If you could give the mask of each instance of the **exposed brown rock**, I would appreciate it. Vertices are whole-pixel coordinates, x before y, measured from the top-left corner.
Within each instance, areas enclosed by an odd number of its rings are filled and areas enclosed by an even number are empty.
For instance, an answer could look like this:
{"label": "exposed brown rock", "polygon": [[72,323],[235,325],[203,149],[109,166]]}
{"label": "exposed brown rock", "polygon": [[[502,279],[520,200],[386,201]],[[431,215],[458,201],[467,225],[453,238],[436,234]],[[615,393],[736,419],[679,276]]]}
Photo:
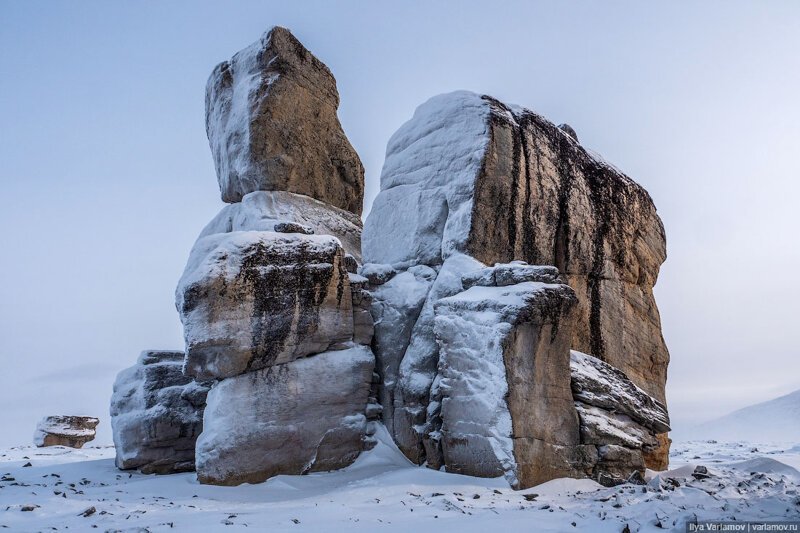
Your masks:
{"label": "exposed brown rock", "polygon": [[286,362],[315,353],[343,347],[354,338],[352,295],[348,275],[344,266],[344,251],[335,238],[328,236],[258,232],[233,232],[201,238],[196,244],[176,293],[176,304],[183,323],[186,342],[186,373],[199,379],[225,378]]}
{"label": "exposed brown rock", "polygon": [[569,351],[577,301],[569,286],[526,282],[514,285],[498,287],[475,286],[457,295],[442,299],[436,304],[436,338],[440,346],[441,444],[445,468],[449,471],[486,477],[505,474],[516,488],[525,488],[559,477],[582,477],[593,458],[581,445],[578,417],[574,407],[569,380]]}
{"label": "exposed brown rock", "polygon": [[335,80],[329,69],[315,57],[286,28],[274,27],[258,41],[215,68],[208,81],[206,93],[206,128],[215,163],[223,201],[238,202],[248,193],[260,190],[278,190],[306,195],[359,215],[363,209],[364,171],[361,161],[345,135],[337,116],[339,97]]}
{"label": "exposed brown rock", "polygon": [[93,440],[96,434],[95,429],[99,423],[99,418],[83,416],[49,416],[44,418],[38,423],[34,436],[34,444],[39,447],[56,446],[63,446],[75,448],[81,448],[85,443]]}

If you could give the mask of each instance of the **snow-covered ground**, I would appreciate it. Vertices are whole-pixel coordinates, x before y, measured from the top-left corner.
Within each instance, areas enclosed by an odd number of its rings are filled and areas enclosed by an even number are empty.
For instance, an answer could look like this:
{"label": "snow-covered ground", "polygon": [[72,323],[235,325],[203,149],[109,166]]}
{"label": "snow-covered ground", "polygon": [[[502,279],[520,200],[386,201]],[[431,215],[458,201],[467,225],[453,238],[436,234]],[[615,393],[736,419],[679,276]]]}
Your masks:
{"label": "snow-covered ground", "polygon": [[[686,520],[800,520],[800,472],[800,445],[725,443],[701,441],[674,443],[671,472],[662,473],[645,486],[626,485],[606,489],[589,480],[559,479],[521,492],[512,491],[503,479],[480,479],[411,466],[387,440],[385,432],[379,445],[346,470],[302,476],[279,476],[259,485],[224,487],[199,485],[192,473],[162,476],[123,472],[114,468],[113,447],[80,449],[19,447],[0,451],[0,527],[10,531],[76,530],[125,531],[255,531],[436,531],[483,532],[501,525],[519,531],[583,531],[619,533],[627,525],[631,531],[684,530]],[[711,475],[706,479],[693,479],[694,465],[705,465]]]}

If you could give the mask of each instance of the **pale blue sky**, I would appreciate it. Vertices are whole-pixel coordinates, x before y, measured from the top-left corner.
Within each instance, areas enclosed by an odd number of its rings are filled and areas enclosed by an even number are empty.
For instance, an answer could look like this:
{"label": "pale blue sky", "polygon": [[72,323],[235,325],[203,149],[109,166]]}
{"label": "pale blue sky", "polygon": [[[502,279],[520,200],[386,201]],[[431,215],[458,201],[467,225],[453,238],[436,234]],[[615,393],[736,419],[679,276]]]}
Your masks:
{"label": "pale blue sky", "polygon": [[172,293],[194,239],[206,222],[222,207],[204,129],[204,86],[212,68],[277,24],[286,26],[335,72],[341,97],[340,119],[367,169],[367,210],[376,192],[386,141],[418,104],[435,94],[462,88],[490,94],[573,126],[584,143],[648,188],[667,228],[669,257],[656,290],[671,358],[668,398],[676,425],[687,424],[800,387],[800,286],[796,274],[800,268],[797,147],[800,142],[800,2],[393,2],[19,2],[0,0],[0,277],[0,445],[28,443],[37,419],[45,414],[80,413],[104,416],[99,441],[109,441],[108,401],[115,372],[133,363],[142,348],[183,348]]}

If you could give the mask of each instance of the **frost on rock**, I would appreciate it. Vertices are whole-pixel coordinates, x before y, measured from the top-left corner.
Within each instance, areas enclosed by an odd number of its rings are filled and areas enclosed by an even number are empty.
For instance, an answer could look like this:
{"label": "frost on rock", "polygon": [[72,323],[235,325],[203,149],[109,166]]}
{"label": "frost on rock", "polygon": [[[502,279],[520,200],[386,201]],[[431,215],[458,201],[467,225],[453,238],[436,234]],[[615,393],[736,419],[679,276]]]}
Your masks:
{"label": "frost on rock", "polygon": [[[462,254],[456,254],[449,257],[439,269],[411,331],[411,336],[400,363],[394,393],[393,431],[397,444],[410,460],[422,465],[428,457],[431,467],[438,463],[437,458],[429,457],[425,449],[427,436],[435,430],[436,404],[429,409],[432,401],[437,401],[436,379],[438,368],[439,349],[434,332],[434,306],[442,298],[456,294],[462,291],[461,276],[485,266],[472,258]],[[381,340],[376,331],[376,346],[380,346]]]}
{"label": "frost on rock", "polygon": [[224,206],[220,212],[202,231],[199,239],[210,235],[240,231],[279,231],[275,227],[281,224],[292,223],[306,226],[318,235],[331,235],[338,238],[345,251],[361,262],[361,235],[362,223],[360,218],[346,210],[340,209],[310,197],[285,191],[255,191],[244,196],[240,202]]}
{"label": "frost on rock", "polygon": [[347,349],[322,353],[223,380],[210,391],[204,417],[204,429],[197,443],[197,471],[200,482],[227,485],[261,482],[277,474],[298,474],[342,468],[353,462],[363,449],[366,427],[365,411],[373,374],[374,358],[368,347],[360,346]]}
{"label": "frost on rock", "polygon": [[210,383],[199,383],[182,373],[184,352],[158,351],[151,350],[142,352],[136,365],[120,372],[115,382],[110,409],[117,467],[121,469],[138,469],[144,473],[157,473],[162,474],[195,470],[195,442],[202,429],[202,418]]}
{"label": "frost on rock", "polygon": [[381,176],[381,190],[365,223],[363,238],[364,257],[366,262],[396,265],[426,264],[430,266],[440,264],[452,253],[463,250],[469,230],[474,185],[488,140],[487,120],[489,109],[477,94],[461,91],[434,97],[417,108],[413,118],[402,126],[390,139]]}
{"label": "frost on rock", "polygon": [[95,437],[95,428],[99,423],[99,419],[93,417],[79,416],[49,416],[42,419],[37,425],[34,435],[34,444],[39,447],[56,446],[64,446],[74,448],[80,448],[87,442],[92,441]]}
{"label": "frost on rock", "polygon": [[186,345],[186,372],[200,379],[224,378],[270,366],[345,345],[353,340],[353,310],[351,290],[344,264],[344,252],[337,239],[331,236],[249,231],[210,235],[199,240],[192,251],[176,293],[176,305],[182,320]]}
{"label": "frost on rock", "polygon": [[[533,112],[518,106],[509,106],[490,97],[461,91],[430,98],[390,140],[381,177],[381,189],[365,222],[362,242],[365,262],[390,266],[396,274],[420,264],[436,269],[440,278],[450,258],[462,255],[482,266],[460,272],[464,289],[476,286],[508,286],[525,282],[568,283],[577,296],[576,321],[568,347],[594,354],[620,370],[648,395],[665,404],[666,369],[669,359],[652,290],[666,255],[664,229],[649,194],[635,182],[582,147],[571,129],[560,128]],[[402,451],[413,461],[437,467],[442,457],[431,456],[440,436],[435,428],[440,406],[437,374],[438,348],[432,346],[430,310],[437,299],[458,291],[429,297],[420,312],[400,364],[394,399],[392,433]],[[645,458],[652,467],[665,466],[670,442],[665,434],[658,434],[659,445]],[[393,361],[397,356],[385,357],[380,353],[391,343],[380,341],[385,332],[376,332],[376,355],[380,361]],[[382,284],[376,271],[370,286]],[[392,374],[378,364],[379,374]]]}
{"label": "frost on rock", "polygon": [[[390,267],[382,268],[378,265],[368,264],[362,271],[366,279],[377,280],[389,279],[372,290],[371,318],[374,323],[374,342],[373,346],[376,356],[376,366],[381,369],[382,379],[379,389],[378,398],[382,406],[382,418],[390,433],[394,426],[394,396],[398,378],[400,364],[411,337],[412,331],[424,304],[436,275],[436,271],[424,265],[418,265],[398,274]],[[393,277],[388,276],[389,271]]]}
{"label": "frost on rock", "polygon": [[208,81],[206,91],[206,129],[215,164],[223,202],[240,202],[245,195],[254,191],[287,191],[312,197],[357,215],[361,214],[364,184],[364,170],[361,161],[345,135],[337,116],[339,97],[335,80],[329,69],[315,57],[286,29],[276,26],[255,42],[215,68]]}
{"label": "frost on rock", "polygon": [[474,286],[456,295],[439,300],[435,307],[435,327],[436,339],[441,348],[439,367],[441,403],[441,447],[445,468],[449,471],[488,477],[504,474],[514,487],[525,488],[559,477],[583,477],[591,471],[592,462],[591,451],[581,446],[578,421],[570,389],[569,372],[569,348],[577,301],[572,290],[566,285],[524,282],[508,286]]}

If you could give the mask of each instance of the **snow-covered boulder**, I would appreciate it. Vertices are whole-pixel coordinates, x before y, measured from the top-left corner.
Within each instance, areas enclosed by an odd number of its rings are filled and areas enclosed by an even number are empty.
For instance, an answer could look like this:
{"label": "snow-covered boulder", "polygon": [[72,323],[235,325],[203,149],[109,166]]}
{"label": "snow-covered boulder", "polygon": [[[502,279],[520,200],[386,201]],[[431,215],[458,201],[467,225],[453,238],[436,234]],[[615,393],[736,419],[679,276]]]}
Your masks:
{"label": "snow-covered boulder", "polygon": [[64,446],[74,448],[81,448],[85,443],[94,440],[96,433],[95,429],[100,422],[98,418],[84,416],[47,416],[38,423],[34,435],[34,444],[39,447],[54,446]]}
{"label": "snow-covered boulder", "polygon": [[247,194],[257,190],[286,191],[306,195],[360,216],[362,208],[364,181],[363,165],[344,133],[337,116],[339,97],[335,80],[329,69],[315,57],[285,28],[274,27],[259,40],[216,67],[208,80],[206,92],[206,129],[215,164],[223,202],[238,202]]}
{"label": "snow-covered boulder", "polygon": [[[346,252],[352,255],[357,261],[361,262],[361,237],[362,223],[360,217],[348,211],[340,209],[310,197],[285,191],[255,191],[244,196],[240,202],[226,205],[202,231],[199,239],[210,235],[240,231],[272,231],[289,232],[288,224],[304,225],[318,235],[331,235],[338,238]],[[293,232],[308,233],[307,229]]]}
{"label": "snow-covered boulder", "polygon": [[161,351],[150,350],[142,352],[135,365],[120,372],[115,381],[110,410],[117,467],[121,469],[138,469],[144,473],[157,473],[161,474],[194,470],[195,446],[196,440],[202,429],[202,416],[210,384],[197,382],[182,373],[184,353],[176,351]]}
{"label": "snow-covered boulder", "polygon": [[229,233],[215,234],[198,239],[176,291],[176,305],[183,323],[186,346],[186,373],[199,379],[225,378],[286,362],[312,354],[343,347],[353,341],[354,331],[352,297],[348,273],[344,265],[344,251],[337,239],[331,236],[277,233],[266,231],[236,231]]}
{"label": "snow-covered boulder", "polygon": [[665,470],[669,464],[661,457],[666,455],[665,434],[670,430],[668,413],[665,406],[638,387],[621,371],[595,357],[572,350],[570,358],[571,388],[580,421],[581,444],[597,447],[597,463],[591,475],[605,485],[624,482],[635,472],[643,473],[645,464],[653,470]]}
{"label": "snow-covered boulder", "polygon": [[[461,91],[430,98],[390,140],[381,177],[381,189],[365,222],[362,240],[364,263],[389,264],[397,273],[419,264],[438,269],[452,256],[464,254],[486,265],[510,264],[517,259],[535,265],[557,266],[578,297],[577,322],[570,347],[597,356],[625,373],[634,383],[663,404],[669,355],[661,333],[660,320],[652,289],[666,255],[664,230],[651,198],[642,187],[578,143],[574,134],[523,108],[506,105],[490,97]],[[504,283],[514,283],[534,273],[511,268]],[[464,284],[478,283],[482,274],[477,273]],[[661,460],[666,461],[668,445],[658,453]]]}
{"label": "snow-covered boulder", "polygon": [[326,352],[222,380],[210,391],[204,417],[204,429],[197,443],[197,473],[201,483],[228,485],[260,482],[279,474],[298,474],[342,468],[353,462],[364,447],[366,424],[365,412],[372,379],[374,356],[367,346],[357,346],[350,349]]}
{"label": "snow-covered boulder", "polygon": [[[456,295],[441,299],[435,305],[435,333],[440,349],[438,386],[441,398],[440,426],[431,436],[441,443],[442,464],[449,471],[485,477],[504,475],[514,487],[525,488],[560,477],[584,477],[591,469],[591,454],[581,446],[578,420],[570,388],[569,351],[577,301],[573,291],[567,285],[524,282],[505,286],[474,286]],[[430,446],[427,460],[431,461]]]}

